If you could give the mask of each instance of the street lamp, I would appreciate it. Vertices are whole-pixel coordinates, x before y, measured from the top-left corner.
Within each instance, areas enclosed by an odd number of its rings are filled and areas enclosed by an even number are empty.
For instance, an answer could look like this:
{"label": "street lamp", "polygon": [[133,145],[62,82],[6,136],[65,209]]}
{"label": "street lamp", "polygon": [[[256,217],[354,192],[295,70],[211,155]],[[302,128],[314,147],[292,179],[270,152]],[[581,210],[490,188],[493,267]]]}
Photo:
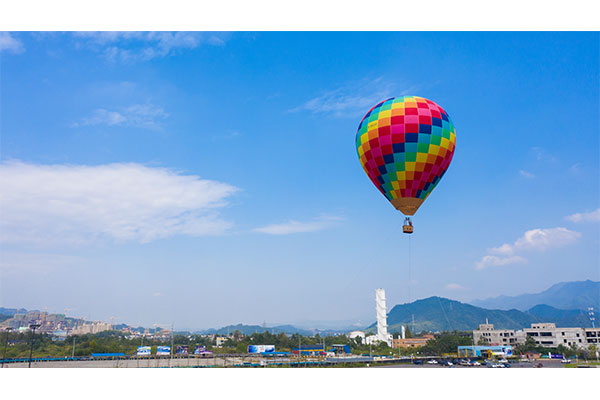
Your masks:
{"label": "street lamp", "polygon": [[35,330],[41,326],[40,324],[31,324],[30,327],[32,333],[31,334],[31,343],[29,359],[28,368],[32,367],[31,366],[32,354],[34,343],[34,338]]}
{"label": "street lamp", "polygon": [[8,335],[10,330],[11,332],[12,328],[8,327],[5,329],[6,331],[5,347],[3,357],[2,368],[4,368],[4,365],[6,361],[6,356],[8,341]]}

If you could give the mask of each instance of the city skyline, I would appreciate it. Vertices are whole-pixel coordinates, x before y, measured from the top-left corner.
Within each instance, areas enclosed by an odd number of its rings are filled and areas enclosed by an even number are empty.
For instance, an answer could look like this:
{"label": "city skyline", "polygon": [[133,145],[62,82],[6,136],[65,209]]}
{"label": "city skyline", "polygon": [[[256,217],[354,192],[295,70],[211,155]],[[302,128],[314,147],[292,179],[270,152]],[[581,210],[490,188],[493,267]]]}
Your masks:
{"label": "city skyline", "polygon": [[[2,37],[2,122],[1,205],[0,306],[73,311],[92,320],[114,320],[147,327],[159,322],[194,330],[240,323],[373,320],[375,288],[385,288],[389,306],[435,295],[466,302],[489,297],[539,292],[558,282],[598,279],[599,220],[598,35],[593,33],[338,33],[201,32],[55,33],[3,32]],[[411,284],[408,288],[408,238],[400,232],[403,218],[375,189],[362,170],[354,146],[355,132],[364,114],[382,99],[413,94],[436,101],[449,113],[456,127],[456,153],[445,177],[413,218]]]}

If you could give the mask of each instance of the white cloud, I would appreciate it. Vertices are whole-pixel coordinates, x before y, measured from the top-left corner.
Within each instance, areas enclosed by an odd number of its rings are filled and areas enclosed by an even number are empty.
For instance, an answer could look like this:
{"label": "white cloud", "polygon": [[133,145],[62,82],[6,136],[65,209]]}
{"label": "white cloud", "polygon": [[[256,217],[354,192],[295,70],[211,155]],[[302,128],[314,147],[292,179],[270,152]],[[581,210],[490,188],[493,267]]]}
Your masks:
{"label": "white cloud", "polygon": [[584,213],[577,213],[564,217],[569,221],[577,223],[582,222],[600,222],[600,208],[590,212]]}
{"label": "white cloud", "polygon": [[518,263],[523,263],[527,261],[522,255],[523,252],[543,252],[571,244],[579,238],[581,234],[563,227],[543,229],[534,229],[527,231],[518,239],[512,244],[505,243],[498,247],[488,249],[488,254],[476,263],[476,269],[482,269],[491,266],[500,266]]}
{"label": "white cloud", "polygon": [[12,36],[10,32],[0,32],[0,52],[4,51],[11,52],[17,54],[24,53],[25,49],[21,41]]}
{"label": "white cloud", "polygon": [[78,44],[101,53],[104,58],[111,62],[145,61],[177,54],[178,50],[193,49],[205,44],[213,46],[223,46],[231,33],[203,32],[75,32],[74,37],[82,43]]}
{"label": "white cloud", "polygon": [[307,111],[314,113],[325,113],[332,114],[339,117],[346,115],[353,117],[357,115],[364,115],[367,111],[378,103],[391,97],[405,95],[409,94],[412,89],[397,91],[395,83],[384,81],[381,77],[373,80],[365,80],[344,86],[337,89],[325,92],[321,95],[307,101],[303,104],[290,110],[290,112]]}
{"label": "white cloud", "polygon": [[320,231],[331,227],[344,218],[329,216],[322,216],[312,221],[306,222],[301,222],[292,220],[281,224],[273,224],[253,229],[256,232],[274,235],[284,235],[298,233],[302,233]]}
{"label": "white cloud", "polygon": [[446,289],[453,290],[462,290],[465,288],[461,285],[456,283],[450,283],[446,285]]}
{"label": "white cloud", "polygon": [[0,221],[0,241],[7,243],[33,242],[37,244],[56,243],[78,244],[107,239],[121,241],[135,241],[143,243],[175,235],[212,235],[225,233],[233,224],[220,218],[219,209],[227,205],[227,201],[238,189],[228,184],[199,178],[193,175],[183,175],[165,168],[153,168],[134,163],[93,166],[69,165],[37,165],[14,161],[0,164],[0,205],[2,217]]}
{"label": "white cloud", "polygon": [[515,242],[513,247],[513,251],[529,250],[540,251],[544,251],[565,246],[572,243],[581,236],[581,234],[563,227],[556,227],[558,228],[542,229],[535,229],[527,231],[524,235]]}
{"label": "white cloud", "polygon": [[476,263],[476,269],[483,269],[487,267],[494,266],[500,266],[518,263],[526,263],[527,261],[526,259],[520,256],[513,256],[503,257],[491,255],[485,255],[481,260]]}
{"label": "white cloud", "polygon": [[148,104],[137,104],[118,110],[109,110],[101,108],[94,111],[90,117],[83,118],[78,122],[73,123],[72,127],[88,126],[93,125],[124,126],[129,126],[138,128],[157,129],[162,126],[162,121],[170,115],[166,113],[163,108]]}
{"label": "white cloud", "polygon": [[529,179],[531,179],[535,178],[535,176],[534,174],[524,170],[520,170],[519,173],[522,177]]}

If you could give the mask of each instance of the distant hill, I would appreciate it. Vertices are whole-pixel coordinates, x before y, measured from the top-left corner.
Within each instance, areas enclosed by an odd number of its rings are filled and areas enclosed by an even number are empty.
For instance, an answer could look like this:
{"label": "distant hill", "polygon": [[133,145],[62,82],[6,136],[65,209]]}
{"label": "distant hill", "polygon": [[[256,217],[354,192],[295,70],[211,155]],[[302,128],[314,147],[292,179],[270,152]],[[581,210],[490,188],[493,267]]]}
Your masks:
{"label": "distant hill", "polygon": [[20,308],[19,309],[15,308],[8,308],[0,307],[0,315],[6,315],[12,317],[17,313],[26,313],[27,311],[26,309]]}
{"label": "distant hill", "polygon": [[505,310],[514,309],[525,311],[537,305],[542,304],[565,310],[587,310],[588,307],[594,307],[597,312],[600,312],[600,282],[585,280],[587,281],[565,282],[556,284],[544,291],[534,294],[526,294],[515,296],[502,296],[491,298],[471,301],[471,304],[481,307]]}
{"label": "distant hill", "polygon": [[557,326],[564,327],[591,327],[591,323],[586,312],[582,310],[561,310],[544,304],[540,304],[533,307],[526,312],[527,313],[535,317],[540,321],[547,322],[554,322]]}
{"label": "distant hill", "polygon": [[239,324],[235,325],[231,325],[216,329],[209,329],[198,332],[201,334],[221,334],[225,335],[229,333],[232,333],[236,330],[245,335],[251,335],[254,333],[258,333],[269,332],[273,334],[285,333],[288,334],[300,333],[302,335],[313,335],[312,331],[302,329],[289,325],[282,325],[271,327],[265,327],[257,325],[250,325]]}
{"label": "distant hill", "polygon": [[[455,330],[466,331],[477,329],[479,324],[485,323],[486,319],[498,329],[521,329],[527,327],[536,322],[554,322],[557,326],[570,327],[591,327],[591,323],[580,310],[562,310],[546,305],[538,305],[525,312],[514,309],[510,310],[487,309],[440,297],[430,297],[407,304],[397,305],[390,310],[387,318],[389,332],[399,332],[402,325],[407,325],[417,333],[423,331],[451,331]],[[373,332],[376,328],[376,322],[367,329]],[[413,315],[414,317],[414,330],[413,327]]]}
{"label": "distant hill", "polygon": [[395,305],[388,314],[388,332],[399,331],[401,325],[413,326],[413,314],[414,316],[414,332],[429,331],[437,331],[470,330],[477,329],[479,324],[485,323],[486,317],[496,328],[505,329],[519,329],[536,321],[535,317],[516,310],[507,311],[497,310],[489,310],[445,298],[434,296],[407,304]]}

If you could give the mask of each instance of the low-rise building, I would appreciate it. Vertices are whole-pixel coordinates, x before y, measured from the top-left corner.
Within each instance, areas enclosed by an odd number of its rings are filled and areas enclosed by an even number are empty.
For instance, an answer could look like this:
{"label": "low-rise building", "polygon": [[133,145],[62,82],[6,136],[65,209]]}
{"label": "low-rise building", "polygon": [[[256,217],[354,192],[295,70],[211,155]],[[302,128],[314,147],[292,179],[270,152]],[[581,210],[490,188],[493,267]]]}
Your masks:
{"label": "low-rise building", "polygon": [[600,328],[558,327],[553,323],[532,323],[530,328],[525,328],[521,330],[497,329],[486,321],[486,324],[479,325],[479,329],[473,331],[473,339],[476,344],[484,343],[490,346],[513,345],[525,343],[527,337],[531,337],[537,345],[554,348],[560,345],[567,347],[572,347],[572,346],[584,348],[592,344],[596,344],[600,343]]}
{"label": "low-rise building", "polygon": [[386,343],[390,348],[393,344],[393,338],[391,334],[387,334],[385,339],[383,339],[378,335],[370,335],[365,337],[363,343],[369,345],[378,345],[381,343]]}
{"label": "low-rise building", "polygon": [[488,346],[513,345],[517,343],[517,341],[514,330],[502,329],[494,329],[494,325],[488,323],[486,318],[486,324],[479,324],[479,329],[473,331],[473,339],[475,344],[480,345],[484,344]]}
{"label": "low-rise building", "polygon": [[586,340],[588,344],[593,344],[598,348],[600,345],[600,327],[596,327],[598,328],[586,328],[584,329],[585,335]]}
{"label": "low-rise building", "polygon": [[365,342],[365,333],[361,331],[353,331],[349,333],[349,337],[350,339],[354,339],[359,338],[359,340],[361,344]]}
{"label": "low-rise building", "polygon": [[458,346],[457,353],[459,357],[470,357],[474,358],[477,357],[490,358],[494,356],[499,357],[508,357],[512,356],[512,346],[508,345],[500,345],[496,346]]}
{"label": "low-rise building", "polygon": [[434,334],[427,334],[420,337],[408,338],[404,338],[393,339],[392,348],[412,348],[421,347],[427,344],[427,341],[434,339]]}
{"label": "low-rise building", "polygon": [[517,331],[518,343],[524,343],[528,335],[535,340],[536,344],[546,347],[557,347],[561,345],[568,347],[574,346],[579,347],[587,347],[584,328],[562,327],[558,329],[554,323],[539,323],[535,324],[531,324],[531,328],[526,328],[521,331]]}

